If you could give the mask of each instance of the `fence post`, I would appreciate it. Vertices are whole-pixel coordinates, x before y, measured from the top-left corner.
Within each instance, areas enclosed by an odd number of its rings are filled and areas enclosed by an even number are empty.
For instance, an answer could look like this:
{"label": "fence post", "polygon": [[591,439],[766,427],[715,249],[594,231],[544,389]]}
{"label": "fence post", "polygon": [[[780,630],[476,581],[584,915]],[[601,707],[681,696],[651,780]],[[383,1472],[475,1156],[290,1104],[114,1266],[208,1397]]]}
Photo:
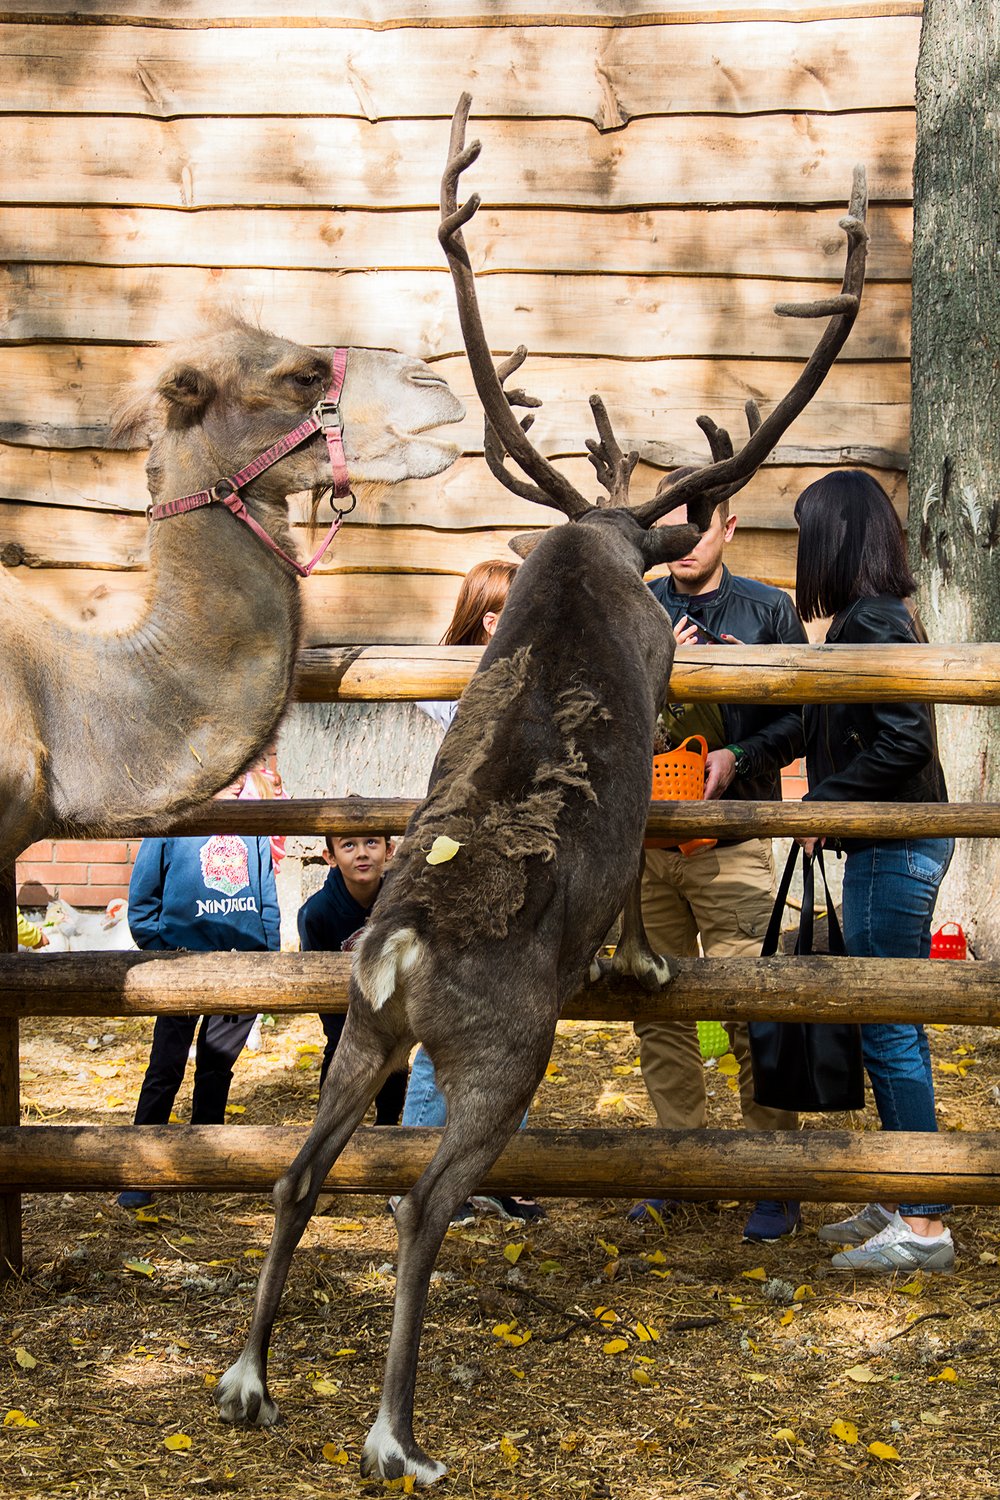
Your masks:
{"label": "fence post", "polygon": [[[20,1119],[19,1060],[19,1022],[17,1017],[0,1017],[0,1126],[18,1126]],[[21,1274],[23,1260],[22,1229],[22,1204],[20,1193],[3,1192],[0,1187],[0,1283]],[[16,897],[15,866],[0,869],[0,952],[17,952]]]}

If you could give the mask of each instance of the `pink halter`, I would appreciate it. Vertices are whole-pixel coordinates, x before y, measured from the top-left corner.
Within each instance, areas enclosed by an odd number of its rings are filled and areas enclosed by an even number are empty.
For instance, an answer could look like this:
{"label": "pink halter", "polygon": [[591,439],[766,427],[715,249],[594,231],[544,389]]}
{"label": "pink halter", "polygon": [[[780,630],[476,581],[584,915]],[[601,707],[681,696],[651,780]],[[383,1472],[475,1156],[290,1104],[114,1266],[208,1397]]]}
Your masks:
{"label": "pink halter", "polygon": [[[309,576],[318,564],[356,502],[351,490],[343,442],[343,421],[339,404],[346,372],[348,349],[338,347],[334,353],[331,383],[324,396],[305,420],[231,477],[220,479],[209,489],[148,507],[147,519],[158,521],[215,503],[221,503],[240,521],[247,525],[265,545],[303,577]],[[333,478],[331,489],[334,500],[351,496],[351,505],[345,510],[337,510],[333,522],[315,554],[305,566],[286,553],[249,513],[240,495],[240,489],[320,430],[325,435]]]}

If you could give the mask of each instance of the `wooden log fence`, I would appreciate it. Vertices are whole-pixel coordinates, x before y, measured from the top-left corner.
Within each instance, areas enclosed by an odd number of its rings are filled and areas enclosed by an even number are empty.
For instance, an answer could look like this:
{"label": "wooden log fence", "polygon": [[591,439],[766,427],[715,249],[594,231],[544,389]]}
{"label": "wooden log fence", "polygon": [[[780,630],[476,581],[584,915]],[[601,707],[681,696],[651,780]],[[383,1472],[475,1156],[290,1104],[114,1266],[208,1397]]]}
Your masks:
{"label": "wooden log fence", "polygon": [[[294,1127],[153,1127],[20,1125],[18,1034],[20,1017],[145,1015],[258,1009],[281,1013],[345,1010],[350,960],[337,954],[250,954],[132,953],[16,956],[13,873],[0,871],[0,1279],[19,1273],[22,1264],[21,1193],[73,1190],[166,1189],[265,1191],[290,1162],[304,1133]],[[520,1131],[486,1179],[491,1189],[574,1196],[669,1194],[680,1197],[785,1196],[820,1200],[925,1199],[1000,1204],[994,1134],[927,1135],[813,1131],[772,1135],[724,1131],[674,1132],[646,1129],[637,1152],[635,1130]],[[565,1009],[566,1018],[628,1022],[644,1019],[842,1019],[1000,1025],[1000,963],[928,964],[922,960],[783,958],[678,960],[675,981],[655,997],[633,985],[605,979],[579,993]],[[866,701],[1000,703],[1000,644],[918,647],[702,647],[677,653],[670,696],[683,700],[795,703]],[[1000,808],[991,804],[651,803],[649,836],[748,838],[812,833],[831,837],[1000,836]],[[476,649],[390,647],[310,648],[300,655],[295,692],[300,701],[405,701],[458,698],[482,654]],[[181,818],[120,832],[201,835],[217,832],[321,834],[351,831],[401,832],[416,804],[405,799],[353,799],[250,803],[218,802]],[[436,1131],[383,1129],[359,1131],[327,1179],[331,1189],[385,1193],[409,1187],[434,1153]]]}

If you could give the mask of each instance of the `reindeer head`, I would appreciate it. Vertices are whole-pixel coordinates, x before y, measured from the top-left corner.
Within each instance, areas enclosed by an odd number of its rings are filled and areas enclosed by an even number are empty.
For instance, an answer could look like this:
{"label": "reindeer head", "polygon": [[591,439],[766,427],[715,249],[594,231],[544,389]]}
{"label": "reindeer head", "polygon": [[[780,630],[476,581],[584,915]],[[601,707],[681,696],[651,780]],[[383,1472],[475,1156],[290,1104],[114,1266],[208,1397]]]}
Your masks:
{"label": "reindeer head", "polygon": [[[755,402],[746,402],[749,438],[737,453],[727,432],[705,415],[697,420],[708,440],[712,461],[702,467],[682,470],[662,482],[653,498],[635,506],[629,503],[629,484],[639,454],[621,452],[604,405],[597,394],[589,398],[599,437],[586,443],[604,495],[593,505],[527,439],[533,416],[516,419],[512,407],[537,408],[541,403],[521,390],[505,390],[505,382],[524,362],[527,352],[522,345],[495,369],[480,315],[472,270],[462,231],[480,206],[477,193],[459,207],[457,197],[459,177],[480,155],[480,142],[464,143],[472,96],[463,93],[453,118],[449,154],[442,180],[440,237],[455,284],[460,322],[473,377],[485,412],[485,458],[492,472],[513,494],[559,510],[571,521],[610,527],[633,542],[644,569],[685,556],[709,524],[715,507],[748,482],[819,387],[848,336],[858,312],[865,275],[867,194],[864,167],[856,166],[848,215],[839,221],[847,237],[849,251],[840,295],[807,304],[778,304],[775,310],[781,316],[830,318],[813,353],[793,386],[762,423]],[[661,518],[685,505],[689,525],[652,529]],[[506,468],[509,457],[529,479],[519,479]],[[533,543],[515,538],[514,550],[524,553]]]}

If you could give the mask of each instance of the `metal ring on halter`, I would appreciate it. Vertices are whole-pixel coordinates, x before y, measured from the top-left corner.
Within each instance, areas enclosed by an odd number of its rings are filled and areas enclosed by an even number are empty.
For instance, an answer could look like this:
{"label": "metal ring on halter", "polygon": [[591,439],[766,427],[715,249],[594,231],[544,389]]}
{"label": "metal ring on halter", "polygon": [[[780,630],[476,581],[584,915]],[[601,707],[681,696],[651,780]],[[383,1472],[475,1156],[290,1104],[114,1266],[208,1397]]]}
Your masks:
{"label": "metal ring on halter", "polygon": [[357,498],[352,489],[349,492],[351,504],[345,508],[335,507],[331,498],[331,508],[336,509],[338,516],[344,517],[352,513],[356,507],[357,503]]}

